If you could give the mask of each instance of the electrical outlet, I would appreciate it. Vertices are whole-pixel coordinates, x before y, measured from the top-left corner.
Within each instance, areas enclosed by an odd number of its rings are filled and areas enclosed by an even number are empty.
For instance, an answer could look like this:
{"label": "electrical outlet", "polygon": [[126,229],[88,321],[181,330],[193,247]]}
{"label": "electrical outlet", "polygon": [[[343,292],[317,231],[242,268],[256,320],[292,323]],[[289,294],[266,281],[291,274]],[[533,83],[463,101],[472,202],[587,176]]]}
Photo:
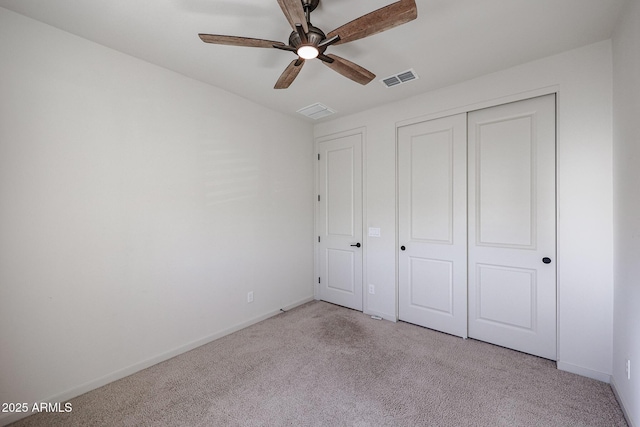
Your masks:
{"label": "electrical outlet", "polygon": [[630,365],[631,361],[628,359],[627,361],[626,359],[625,369],[626,375],[627,373],[627,379],[630,380],[631,378],[631,369]]}
{"label": "electrical outlet", "polygon": [[254,299],[253,291],[249,291],[251,292],[248,292],[247,297],[247,303],[252,303]]}
{"label": "electrical outlet", "polygon": [[369,284],[368,286],[368,290],[369,294],[375,294],[375,286],[373,284]]}

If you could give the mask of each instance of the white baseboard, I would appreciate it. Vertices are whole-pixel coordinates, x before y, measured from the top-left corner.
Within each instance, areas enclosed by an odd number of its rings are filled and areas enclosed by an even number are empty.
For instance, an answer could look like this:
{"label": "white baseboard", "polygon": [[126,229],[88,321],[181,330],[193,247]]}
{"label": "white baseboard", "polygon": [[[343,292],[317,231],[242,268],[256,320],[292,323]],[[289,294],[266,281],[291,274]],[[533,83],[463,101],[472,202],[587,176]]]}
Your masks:
{"label": "white baseboard", "polygon": [[[230,334],[267,319],[281,313],[280,308],[240,323],[216,333],[198,340],[189,343],[135,364],[73,388],[59,394],[42,399],[37,400],[37,402],[64,402],[105,385],[133,374],[186,352],[216,340]],[[5,426],[33,414],[29,413],[13,413],[0,415],[0,426]],[[286,311],[306,303],[314,300],[313,296],[289,304],[281,309]],[[30,403],[31,408],[34,402]]]}
{"label": "white baseboard", "polygon": [[[315,300],[314,296],[311,296],[295,302],[281,308],[282,310],[287,311],[307,303]],[[279,309],[275,314],[279,313],[280,311]],[[269,317],[273,317],[268,315],[265,319]],[[258,322],[253,322],[256,323]]]}
{"label": "white baseboard", "polygon": [[638,427],[638,425],[634,423],[630,415],[626,409],[627,405],[623,398],[618,392],[615,381],[615,379],[612,375],[610,384],[618,403],[619,403],[629,427]]}
{"label": "white baseboard", "polygon": [[611,382],[611,374],[602,372],[564,362],[558,361],[557,366],[558,369],[594,379],[604,382],[609,383]]}

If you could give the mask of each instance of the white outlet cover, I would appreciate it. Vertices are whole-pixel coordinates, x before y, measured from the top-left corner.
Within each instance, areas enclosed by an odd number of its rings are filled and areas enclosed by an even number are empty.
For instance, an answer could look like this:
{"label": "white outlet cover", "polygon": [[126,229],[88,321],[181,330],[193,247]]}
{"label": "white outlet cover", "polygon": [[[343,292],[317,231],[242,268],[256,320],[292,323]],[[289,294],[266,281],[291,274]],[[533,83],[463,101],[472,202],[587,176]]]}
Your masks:
{"label": "white outlet cover", "polygon": [[368,230],[368,236],[371,237],[380,237],[380,235],[381,229],[379,228],[369,227]]}

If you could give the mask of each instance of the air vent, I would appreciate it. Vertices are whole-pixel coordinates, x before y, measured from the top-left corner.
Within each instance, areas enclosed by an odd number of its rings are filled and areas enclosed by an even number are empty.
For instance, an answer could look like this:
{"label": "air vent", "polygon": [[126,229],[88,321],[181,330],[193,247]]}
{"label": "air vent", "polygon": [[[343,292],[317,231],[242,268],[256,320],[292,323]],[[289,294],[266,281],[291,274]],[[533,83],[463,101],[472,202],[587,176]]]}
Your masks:
{"label": "air vent", "polygon": [[411,69],[406,71],[396,74],[380,80],[382,84],[386,86],[387,88],[400,85],[410,81],[415,80],[419,78],[413,69]]}
{"label": "air vent", "polygon": [[315,120],[334,114],[336,111],[320,103],[316,103],[298,110],[296,111],[301,114],[311,118]]}

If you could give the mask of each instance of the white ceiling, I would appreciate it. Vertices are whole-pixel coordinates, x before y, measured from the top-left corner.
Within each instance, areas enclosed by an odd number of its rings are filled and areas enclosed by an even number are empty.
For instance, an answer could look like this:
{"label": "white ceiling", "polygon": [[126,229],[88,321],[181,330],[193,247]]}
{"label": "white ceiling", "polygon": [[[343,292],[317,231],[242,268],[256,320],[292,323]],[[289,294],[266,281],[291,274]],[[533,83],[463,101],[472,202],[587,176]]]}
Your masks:
{"label": "white ceiling", "polygon": [[[411,22],[368,38],[337,46],[331,46],[327,51],[352,61],[375,73],[378,77],[367,86],[362,86],[336,73],[317,60],[308,61],[290,89],[276,90],[272,87],[284,69],[296,57],[292,53],[278,50],[205,44],[197,37],[198,32],[250,37],[287,42],[291,30],[276,0],[0,0],[0,6],[125,53],[221,88],[276,110],[301,117],[295,111],[316,102],[323,103],[344,115],[446,86],[488,73],[609,38],[625,0],[417,0],[418,18]],[[390,4],[392,0],[321,0],[320,6],[312,13],[312,23],[326,33],[366,13]],[[385,87],[377,80],[413,68],[421,79],[390,89]]]}

